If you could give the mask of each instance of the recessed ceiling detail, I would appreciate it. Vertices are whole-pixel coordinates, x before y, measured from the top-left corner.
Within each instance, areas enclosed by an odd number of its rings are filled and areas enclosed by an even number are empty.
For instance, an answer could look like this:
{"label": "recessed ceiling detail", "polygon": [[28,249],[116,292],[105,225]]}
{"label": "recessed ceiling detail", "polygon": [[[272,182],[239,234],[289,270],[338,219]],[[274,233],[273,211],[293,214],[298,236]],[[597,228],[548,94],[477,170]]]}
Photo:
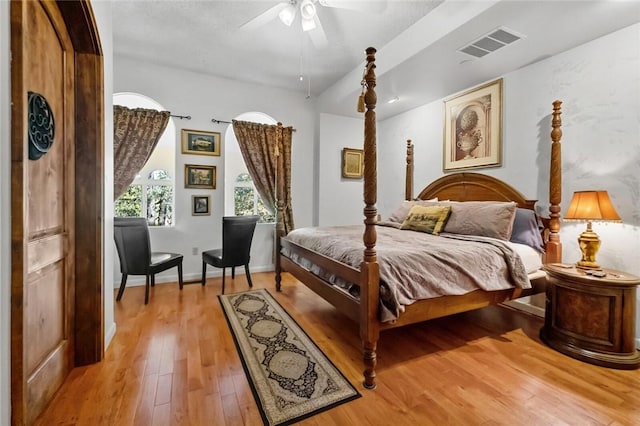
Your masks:
{"label": "recessed ceiling detail", "polygon": [[504,27],[501,27],[483,36],[471,43],[459,49],[459,51],[478,58],[484,57],[490,53],[495,51],[524,37],[511,30]]}

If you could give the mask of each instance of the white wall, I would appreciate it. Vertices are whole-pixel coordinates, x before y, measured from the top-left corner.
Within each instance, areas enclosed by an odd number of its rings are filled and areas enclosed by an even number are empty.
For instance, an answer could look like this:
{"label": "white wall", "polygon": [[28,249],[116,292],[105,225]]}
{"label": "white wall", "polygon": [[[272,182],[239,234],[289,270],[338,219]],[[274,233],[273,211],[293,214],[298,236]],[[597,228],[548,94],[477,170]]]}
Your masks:
{"label": "white wall", "polygon": [[363,118],[356,119],[322,113],[320,117],[320,129],[318,156],[319,167],[318,174],[319,185],[318,226],[324,226],[354,224],[360,224],[364,221],[363,179],[350,179],[342,177],[342,148],[363,149],[364,138],[363,125]]}
{"label": "white wall", "polygon": [[[292,201],[296,226],[311,226],[313,216],[313,199],[314,165],[313,156],[314,106],[312,101],[305,99],[305,95],[297,92],[260,86],[138,61],[134,59],[115,55],[114,64],[114,92],[136,92],[151,97],[175,114],[192,116],[190,121],[176,119],[176,151],[175,224],[173,228],[151,229],[152,249],[156,251],[169,251],[182,253],[184,257],[184,276],[186,280],[201,278],[201,251],[221,246],[221,219],[224,214],[224,164],[225,146],[224,135],[228,124],[212,124],[211,118],[228,121],[245,112],[255,111],[262,112],[289,126],[294,126],[292,157]],[[180,133],[181,128],[221,132],[223,139],[220,157],[181,154]],[[272,252],[273,225],[258,225],[254,238],[251,255],[251,271],[269,270],[273,269]],[[184,189],[184,164],[216,165],[217,183],[216,190]],[[191,195],[211,194],[212,216],[191,216]],[[176,270],[170,270],[157,276],[157,282],[174,281],[178,278]],[[118,260],[114,264],[115,286],[119,285],[120,276]],[[208,267],[208,276],[220,275],[220,270]],[[131,277],[130,283],[141,283],[144,279]],[[198,254],[192,254],[195,247]]]}
{"label": "white wall", "polygon": [[[574,190],[607,189],[623,223],[593,224],[603,242],[597,258],[601,265],[640,276],[638,257],[640,250],[640,23],[503,76],[503,158],[501,167],[478,170],[508,181],[530,199],[540,199],[538,211],[548,216],[548,188],[552,102],[557,99],[562,101],[562,147],[563,193],[562,210],[566,211]],[[388,215],[404,198],[405,139],[412,138],[415,145],[415,168],[414,195],[427,184],[442,175],[442,101],[437,101],[378,123],[379,157],[384,161],[379,161],[379,211]],[[570,263],[580,260],[580,252],[576,241],[586,224],[562,223],[563,261]],[[640,321],[637,320],[636,336],[640,336]]]}
{"label": "white wall", "polygon": [[10,425],[10,286],[11,282],[10,273],[11,258],[10,245],[10,125],[10,15],[10,3],[2,1],[0,5],[0,142],[0,173],[0,221],[0,425]]}
{"label": "white wall", "polygon": [[112,10],[111,2],[95,1],[92,6],[98,27],[101,44],[103,50],[104,70],[104,150],[104,202],[103,223],[104,227],[102,253],[104,313],[104,330],[105,348],[108,346],[116,331],[116,326],[114,318],[114,300],[112,296],[112,283],[114,279],[112,264],[115,262],[113,248],[113,212],[114,208],[113,197],[113,109],[112,105],[113,83],[113,48],[112,25]]}

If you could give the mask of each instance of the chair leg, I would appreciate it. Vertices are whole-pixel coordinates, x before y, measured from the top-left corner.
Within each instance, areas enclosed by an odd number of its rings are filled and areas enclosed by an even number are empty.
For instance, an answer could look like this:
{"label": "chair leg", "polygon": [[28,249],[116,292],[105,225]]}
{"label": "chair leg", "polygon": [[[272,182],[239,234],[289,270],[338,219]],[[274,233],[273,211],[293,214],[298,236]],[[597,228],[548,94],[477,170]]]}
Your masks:
{"label": "chair leg", "polygon": [[245,264],[245,271],[249,287],[252,288],[253,285],[252,284],[249,267],[249,263]]}
{"label": "chair leg", "polygon": [[204,286],[206,281],[206,262],[203,261],[202,264],[202,277],[201,282],[202,286]]}
{"label": "chair leg", "polygon": [[150,275],[146,275],[145,292],[145,305],[148,304],[149,298],[150,279]]}
{"label": "chair leg", "polygon": [[225,269],[223,266],[222,271],[222,294],[224,294],[225,286]]}
{"label": "chair leg", "polygon": [[151,277],[151,287],[155,287],[155,274],[152,274]]}
{"label": "chair leg", "polygon": [[120,301],[124,291],[126,285],[127,277],[128,275],[123,273],[122,275],[120,287],[116,298],[116,301]]}
{"label": "chair leg", "polygon": [[232,266],[232,279],[235,279],[235,266]]}
{"label": "chair leg", "polygon": [[178,269],[179,287],[181,291],[183,288],[183,272],[182,263],[179,263],[178,265]]}

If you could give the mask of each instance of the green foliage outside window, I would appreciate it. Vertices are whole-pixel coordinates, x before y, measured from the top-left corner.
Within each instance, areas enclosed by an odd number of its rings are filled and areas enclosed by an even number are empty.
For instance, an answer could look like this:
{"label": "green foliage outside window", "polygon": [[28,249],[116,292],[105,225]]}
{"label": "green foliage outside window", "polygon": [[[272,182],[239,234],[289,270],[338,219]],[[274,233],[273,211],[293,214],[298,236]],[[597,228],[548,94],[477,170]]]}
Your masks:
{"label": "green foliage outside window", "polygon": [[252,187],[234,187],[234,201],[235,209],[234,213],[238,216],[248,215],[252,215],[254,211],[254,191]]}
{"label": "green foliage outside window", "polygon": [[[149,226],[171,226],[173,223],[173,187],[170,185],[150,185],[132,184],[115,202],[115,209],[114,213],[115,217],[146,217]],[[166,170],[159,169],[151,171],[148,175],[148,182],[172,180],[170,176]]]}
{"label": "green foliage outside window", "polygon": [[258,196],[256,210],[257,208],[257,213],[260,217],[260,222],[263,223],[274,223],[275,221],[275,215],[269,212],[263,202],[260,196],[259,198]]}
{"label": "green foliage outside window", "polygon": [[142,185],[130,185],[125,193],[124,193],[115,201],[115,217],[142,217]]}
{"label": "green foliage outside window", "polygon": [[173,189],[171,186],[163,185],[152,185],[147,187],[147,221],[150,226],[171,226],[173,214],[172,204],[173,196]]}
{"label": "green foliage outside window", "polygon": [[234,213],[239,216],[246,215],[252,215],[256,214],[260,216],[259,223],[271,223],[275,222],[275,216],[268,211],[265,205],[255,189],[254,190],[252,179],[248,173],[242,173],[236,178],[236,182],[240,184],[234,187]]}

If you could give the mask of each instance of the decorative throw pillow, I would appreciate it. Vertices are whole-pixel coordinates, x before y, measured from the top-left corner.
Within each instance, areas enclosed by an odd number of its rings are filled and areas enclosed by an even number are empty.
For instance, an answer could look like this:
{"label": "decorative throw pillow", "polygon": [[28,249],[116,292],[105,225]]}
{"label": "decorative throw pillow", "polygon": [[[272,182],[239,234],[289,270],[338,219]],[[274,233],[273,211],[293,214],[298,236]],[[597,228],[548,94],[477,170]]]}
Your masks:
{"label": "decorative throw pillow", "polygon": [[401,205],[397,209],[393,211],[387,221],[401,223],[405,220],[411,208],[416,205],[428,205],[438,201],[438,198],[427,200],[419,200],[403,201]]}
{"label": "decorative throw pillow", "polygon": [[391,221],[385,221],[383,220],[376,223],[376,225],[380,226],[391,227],[396,229],[400,229],[402,224],[402,223]]}
{"label": "decorative throw pillow", "polygon": [[402,224],[401,229],[408,229],[427,233],[437,235],[441,232],[450,214],[451,210],[450,206],[424,206],[416,205],[411,208],[407,217]]}
{"label": "decorative throw pillow", "polygon": [[511,237],[514,219],[517,207],[516,202],[496,202],[478,201],[456,202],[452,201],[441,204],[451,206],[451,214],[443,231],[450,233],[484,236],[505,240],[507,240]]}
{"label": "decorative throw pillow", "polygon": [[544,254],[545,248],[541,233],[544,227],[540,218],[533,210],[517,208],[514,221],[512,233],[510,239],[511,242],[528,245],[538,251]]}

